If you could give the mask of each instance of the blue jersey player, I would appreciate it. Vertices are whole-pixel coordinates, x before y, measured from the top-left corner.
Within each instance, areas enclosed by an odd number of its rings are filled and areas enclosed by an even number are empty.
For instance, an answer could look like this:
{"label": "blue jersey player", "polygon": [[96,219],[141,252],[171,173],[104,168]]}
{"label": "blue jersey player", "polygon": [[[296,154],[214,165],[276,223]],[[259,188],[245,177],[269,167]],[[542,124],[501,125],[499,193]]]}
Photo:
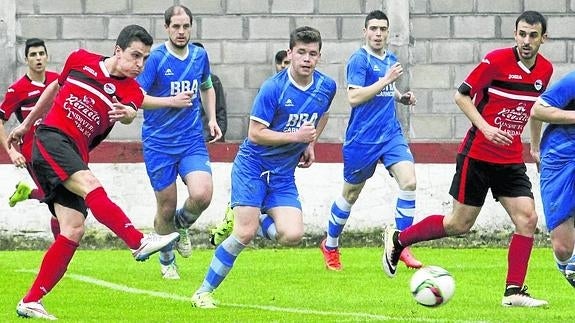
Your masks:
{"label": "blue jersey player", "polygon": [[336,91],[336,83],[329,77],[314,69],[321,56],[321,37],[319,31],[310,27],[299,27],[291,33],[288,54],[291,60],[290,66],[264,82],[254,102],[250,118],[248,136],[240,147],[233,164],[231,179],[231,205],[235,216],[232,234],[217,247],[209,268],[201,287],[192,296],[192,306],[203,308],[215,308],[215,303],[211,294],[227,276],[240,252],[253,240],[259,230],[262,235],[286,245],[294,245],[300,241],[304,232],[301,206],[294,178],[295,167],[308,168],[314,161],[314,145],[325,126],[328,118],[328,110]]}
{"label": "blue jersey player", "polygon": [[[377,164],[380,160],[399,185],[399,191],[395,211],[396,224],[398,228],[406,228],[412,224],[415,211],[415,199],[416,179],[413,158],[403,134],[395,110],[396,101],[409,105],[416,104],[415,96],[410,91],[402,94],[396,89],[394,83],[403,73],[403,69],[394,54],[385,49],[389,32],[389,19],[382,11],[376,10],[366,15],[364,29],[365,45],[356,51],[351,57],[347,65],[347,74],[348,100],[351,107],[351,113],[343,147],[344,179],[343,192],[333,202],[327,228],[327,237],[320,244],[327,270],[342,270],[339,248],[339,238],[351,212],[352,207],[358,198],[367,180],[373,176]],[[423,265],[415,259],[408,249],[404,249],[401,260],[410,268],[418,268]]]}
{"label": "blue jersey player", "polygon": [[[547,89],[534,105],[531,111],[532,141],[532,153],[540,169],[540,182],[541,194],[546,224],[550,234],[553,252],[558,268],[570,284],[575,288],[575,257],[574,253],[575,235],[574,223],[575,205],[574,197],[575,191],[575,72],[571,72]],[[540,140],[541,126],[541,121],[549,123]],[[540,153],[538,147],[540,142]]]}
{"label": "blue jersey player", "polygon": [[[209,60],[206,52],[203,48],[189,44],[192,24],[192,14],[186,6],[177,5],[169,8],[164,12],[165,26],[169,40],[155,48],[146,62],[144,70],[137,79],[148,95],[156,97],[174,97],[186,91],[190,96],[190,105],[186,108],[158,108],[145,110],[142,132],[143,154],[147,172],[157,200],[157,208],[154,223],[156,232],[169,233],[178,230],[181,235],[176,248],[183,258],[191,255],[191,246],[187,230],[210,204],[212,196],[213,187],[209,157],[203,135],[203,124],[199,109],[203,105],[207,115],[210,132],[215,141],[221,137],[221,131],[217,124],[215,116],[215,93],[211,82]],[[167,279],[179,279],[172,246],[160,251],[160,259],[162,276]],[[176,211],[177,201],[176,181],[178,174],[186,185],[189,196],[180,208]]]}

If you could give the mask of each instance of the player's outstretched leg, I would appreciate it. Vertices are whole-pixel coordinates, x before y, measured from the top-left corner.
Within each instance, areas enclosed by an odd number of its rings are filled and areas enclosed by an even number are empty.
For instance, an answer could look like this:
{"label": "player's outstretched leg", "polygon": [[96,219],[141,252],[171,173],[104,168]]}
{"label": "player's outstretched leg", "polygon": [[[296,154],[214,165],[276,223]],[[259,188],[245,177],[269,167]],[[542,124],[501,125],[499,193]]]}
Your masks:
{"label": "player's outstretched leg", "polygon": [[159,235],[155,233],[146,234],[141,240],[141,244],[138,249],[132,250],[132,254],[137,261],[143,261],[147,260],[150,256],[166,246],[171,243],[175,241],[179,238],[179,234],[176,232],[165,235]]}
{"label": "player's outstretched leg", "polygon": [[394,227],[389,226],[385,230],[383,239],[384,247],[382,259],[382,263],[384,271],[389,277],[395,277],[396,273],[397,266],[401,253],[404,248],[400,245],[397,237],[400,231],[393,228]]}
{"label": "player's outstretched leg", "polygon": [[45,309],[43,305],[40,301],[36,302],[30,302],[26,303],[21,300],[18,304],[16,308],[17,315],[20,317],[29,318],[37,318],[49,320],[58,320],[55,316],[48,313]]}
{"label": "player's outstretched leg", "polygon": [[32,192],[32,188],[30,186],[23,182],[18,182],[16,186],[15,185],[15,190],[13,194],[10,196],[9,201],[9,205],[10,207],[14,207],[17,203],[29,199],[30,193]]}
{"label": "player's outstretched leg", "polygon": [[233,229],[234,219],[234,214],[232,209],[229,203],[228,204],[225,211],[224,218],[221,223],[214,228],[210,230],[209,236],[210,242],[213,246],[217,246],[221,244],[231,233]]}
{"label": "player's outstretched leg", "polygon": [[416,259],[409,248],[405,247],[401,253],[400,256],[399,260],[405,263],[405,264],[408,268],[417,269],[421,268],[423,266],[422,262]]}
{"label": "player's outstretched leg", "polygon": [[527,286],[519,287],[510,287],[512,286],[506,288],[501,304],[505,307],[544,307],[548,306],[548,302],[544,300],[534,299],[527,291]]}

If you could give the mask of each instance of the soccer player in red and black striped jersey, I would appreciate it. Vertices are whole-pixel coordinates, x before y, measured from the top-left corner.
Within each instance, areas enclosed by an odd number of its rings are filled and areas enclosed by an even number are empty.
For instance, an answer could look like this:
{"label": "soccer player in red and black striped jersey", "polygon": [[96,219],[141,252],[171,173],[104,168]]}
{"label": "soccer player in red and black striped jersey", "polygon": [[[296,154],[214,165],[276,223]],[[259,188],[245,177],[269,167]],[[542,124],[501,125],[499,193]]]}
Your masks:
{"label": "soccer player in red and black striped jersey", "polygon": [[[70,54],[57,81],[48,86],[27,118],[11,132],[8,139],[9,143],[19,142],[23,136],[39,118],[45,115],[44,121],[36,129],[32,153],[32,168],[45,193],[45,201],[53,215],[58,216],[61,232],[45,254],[37,276],[31,288],[17,306],[18,316],[56,319],[44,309],[41,300],[63,277],[84,233],[84,224],[88,207],[97,220],[109,228],[127,244],[136,260],[141,261],[178,239],[178,233],[163,235],[152,234],[146,235],[136,229],[124,212],[110,199],[101,184],[88,167],[89,151],[104,139],[117,121],[128,125],[136,116],[136,110],[144,103],[144,93],[134,79],[143,69],[145,59],[149,54],[153,39],[145,29],[137,25],[129,25],[120,31],[112,57],[106,57],[80,49]],[[166,102],[177,101],[170,96]]]}
{"label": "soccer player in red and black striped jersey", "polygon": [[[21,168],[26,168],[34,180],[34,176],[31,170],[31,162],[32,142],[34,134],[35,126],[31,127],[28,133],[23,136],[19,151],[14,147],[8,147],[7,137],[3,124],[14,114],[20,123],[26,118],[43,92],[50,83],[57,79],[58,73],[46,70],[48,59],[48,53],[43,39],[33,38],[26,40],[24,50],[26,63],[28,69],[25,75],[15,82],[8,88],[3,101],[0,105],[0,142],[15,166]],[[36,188],[33,189],[24,182],[19,182],[16,186],[16,190],[9,199],[9,204],[12,208],[18,202],[28,199],[42,200],[45,194],[36,182]],[[53,217],[51,223],[51,227],[54,238],[59,234],[59,227],[57,219]]]}
{"label": "soccer player in red and black striped jersey", "polygon": [[399,254],[402,249],[417,242],[464,234],[470,230],[481,210],[489,189],[494,197],[506,210],[516,227],[509,244],[506,287],[501,304],[506,307],[532,307],[547,306],[547,301],[533,298],[526,291],[524,284],[538,219],[535,209],[533,195],[522,154],[521,135],[528,120],[532,106],[546,88],[553,72],[552,64],[537,52],[546,38],[546,19],[538,12],[526,11],[516,19],[514,35],[516,47],[497,49],[487,54],[460,86],[455,95],[455,102],[473,124],[459,147],[456,163],[456,172],[449,192],[454,197],[452,214],[446,215],[432,215],[401,232],[388,228],[385,234],[383,264],[384,269],[389,276],[395,276]]}

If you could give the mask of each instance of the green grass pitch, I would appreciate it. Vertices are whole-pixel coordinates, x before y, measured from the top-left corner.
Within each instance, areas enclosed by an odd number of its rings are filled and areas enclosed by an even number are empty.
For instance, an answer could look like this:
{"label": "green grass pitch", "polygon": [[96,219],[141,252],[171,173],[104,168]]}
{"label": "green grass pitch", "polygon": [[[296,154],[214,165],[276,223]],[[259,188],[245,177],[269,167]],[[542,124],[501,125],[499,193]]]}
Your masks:
{"label": "green grass pitch", "polygon": [[[160,277],[157,255],[143,263],[134,262],[128,250],[78,250],[65,277],[44,300],[47,310],[64,322],[367,322],[564,322],[572,320],[573,289],[556,270],[550,248],[537,248],[533,250],[526,283],[532,295],[549,301],[549,308],[503,308],[500,304],[504,286],[507,262],[507,250],[502,248],[461,249],[414,247],[413,251],[425,264],[443,266],[454,276],[456,283],[455,295],[451,301],[439,308],[427,308],[416,304],[409,292],[408,282],[413,272],[400,263],[397,277],[390,279],[383,272],[381,266],[381,248],[342,248],[343,272],[329,272],[324,269],[321,252],[316,248],[282,249],[248,249],[240,255],[233,270],[213,296],[220,302],[220,307],[214,310],[203,310],[190,307],[189,297],[202,281],[214,250],[208,249],[195,250],[191,258],[178,258],[181,281],[166,281]],[[16,317],[15,306],[31,285],[43,254],[41,251],[1,251],[0,256],[0,276],[2,280],[2,292],[0,296],[0,322],[23,322]]]}

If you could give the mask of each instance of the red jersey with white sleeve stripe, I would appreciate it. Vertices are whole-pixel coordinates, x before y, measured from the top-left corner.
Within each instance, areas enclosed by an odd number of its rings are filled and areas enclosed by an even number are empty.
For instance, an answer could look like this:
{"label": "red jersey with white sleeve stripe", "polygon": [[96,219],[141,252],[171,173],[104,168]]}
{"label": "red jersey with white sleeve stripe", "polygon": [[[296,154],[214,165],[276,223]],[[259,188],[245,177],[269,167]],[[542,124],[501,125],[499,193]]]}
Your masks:
{"label": "red jersey with white sleeve stripe", "polygon": [[89,158],[89,151],[98,145],[108,134],[114,125],[109,121],[108,111],[113,110],[112,98],[116,97],[122,104],[132,106],[135,110],[142,104],[144,97],[143,92],[135,79],[110,75],[103,62],[106,57],[80,49],[73,52],[68,58],[58,80],[60,88],[52,107],[45,118],[43,124],[60,130],[74,140],[84,161],[87,163]]}
{"label": "red jersey with white sleeve stripe", "polygon": [[[13,113],[20,123],[26,118],[47,86],[58,78],[58,73],[46,71],[44,83],[31,80],[27,75],[23,76],[9,87],[7,91],[4,99],[0,106],[0,118],[7,122]],[[22,137],[22,142],[20,146],[20,151],[28,163],[31,161],[32,142],[37,123]]]}
{"label": "red jersey with white sleeve stripe", "polygon": [[458,90],[461,94],[467,94],[473,98],[475,106],[487,123],[508,133],[513,136],[512,144],[508,146],[497,145],[487,140],[483,134],[476,126],[472,125],[459,147],[458,153],[486,162],[501,164],[523,163],[521,135],[529,118],[531,109],[536,100],[545,90],[553,72],[553,66],[548,60],[538,53],[535,62],[531,68],[527,68],[521,61],[516,47],[493,50],[487,54],[480,63],[469,74]]}

